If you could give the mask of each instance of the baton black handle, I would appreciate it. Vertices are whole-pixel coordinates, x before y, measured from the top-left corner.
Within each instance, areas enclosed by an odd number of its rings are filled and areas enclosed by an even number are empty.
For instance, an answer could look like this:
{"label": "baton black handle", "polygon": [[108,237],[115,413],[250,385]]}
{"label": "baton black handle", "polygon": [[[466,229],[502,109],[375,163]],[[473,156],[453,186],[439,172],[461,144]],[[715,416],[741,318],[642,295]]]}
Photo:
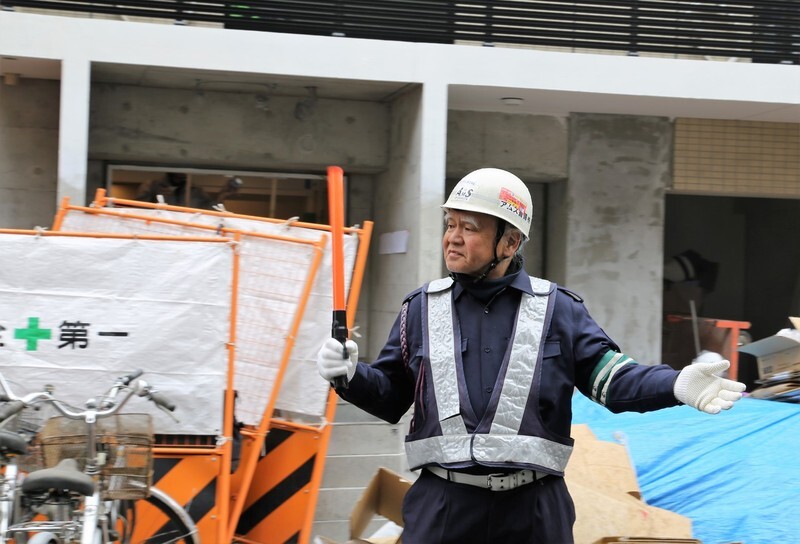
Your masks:
{"label": "baton black handle", "polygon": [[[334,310],[332,318],[332,329],[331,336],[342,344],[342,353],[343,359],[349,359],[349,354],[346,345],[346,341],[348,337],[348,330],[347,325],[346,310]],[[336,376],[333,381],[334,389],[347,389],[348,385],[348,381],[346,376]]]}

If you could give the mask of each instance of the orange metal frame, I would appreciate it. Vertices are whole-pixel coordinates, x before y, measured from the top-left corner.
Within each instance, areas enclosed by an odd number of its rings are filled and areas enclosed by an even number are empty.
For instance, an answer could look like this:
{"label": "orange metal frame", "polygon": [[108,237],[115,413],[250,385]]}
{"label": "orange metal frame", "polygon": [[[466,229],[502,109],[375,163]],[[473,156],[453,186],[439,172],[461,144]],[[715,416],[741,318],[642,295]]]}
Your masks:
{"label": "orange metal frame", "polygon": [[[88,213],[112,215],[154,223],[164,223],[212,231],[218,236],[237,239],[243,234],[312,245],[316,250],[300,303],[287,338],[273,390],[258,426],[243,429],[242,434],[247,443],[243,445],[241,462],[235,473],[231,475],[231,439],[233,435],[235,339],[237,285],[233,286],[234,298],[231,319],[231,341],[229,347],[229,369],[225,400],[224,443],[215,447],[187,447],[165,446],[157,448],[156,455],[164,457],[205,455],[219,457],[221,461],[217,481],[217,514],[221,520],[213,530],[213,542],[250,542],[253,535],[237,535],[236,530],[257,470],[264,470],[259,464],[259,457],[266,437],[272,427],[310,435],[312,439],[306,447],[313,450],[314,463],[310,480],[303,490],[302,499],[293,502],[291,515],[280,520],[284,526],[291,518],[299,524],[300,542],[309,542],[318,494],[322,478],[332,422],[335,415],[337,396],[333,391],[329,392],[324,418],[319,427],[272,418],[281,382],[285,374],[312,285],[323,256],[326,240],[314,241],[284,236],[251,232],[245,233],[239,230],[155,217],[142,214],[114,212],[114,207],[160,209],[182,212],[201,213],[222,218],[227,217],[281,224],[288,223],[283,220],[119,199],[108,198],[104,189],[99,189],[92,207],[71,206],[66,198],[56,215],[53,228],[58,232],[69,210]],[[367,221],[362,228],[343,228],[344,232],[358,235],[359,242],[347,302],[347,308],[356,309],[363,281],[373,224]],[[331,231],[331,226],[292,221],[290,225],[323,231]],[[255,532],[259,543],[272,542],[270,533],[263,534],[260,526]],[[347,326],[352,329],[355,319],[355,310],[347,313]],[[190,238],[177,236],[160,238],[186,240]],[[98,234],[98,236],[131,237],[126,235]],[[280,467],[272,466],[265,470],[280,471]],[[234,275],[238,278],[238,260]],[[66,235],[74,233],[57,232]]]}
{"label": "orange metal frame", "polygon": [[228,238],[219,236],[178,236],[156,235],[136,235],[116,233],[95,233],[51,231],[42,230],[10,229],[0,228],[0,234],[8,234],[38,236],[72,237],[89,238],[130,239],[135,239],[161,241],[195,241],[206,242],[229,243],[232,241]]}
{"label": "orange metal frame", "polygon": [[[751,323],[746,321],[725,320],[710,318],[697,318],[699,322],[710,325],[716,328],[728,330],[724,355],[729,360],[730,364],[728,372],[729,377],[734,380],[738,379],[738,343],[740,332],[751,328]],[[692,316],[674,315],[666,315],[666,319],[673,322],[686,321],[692,321]]]}

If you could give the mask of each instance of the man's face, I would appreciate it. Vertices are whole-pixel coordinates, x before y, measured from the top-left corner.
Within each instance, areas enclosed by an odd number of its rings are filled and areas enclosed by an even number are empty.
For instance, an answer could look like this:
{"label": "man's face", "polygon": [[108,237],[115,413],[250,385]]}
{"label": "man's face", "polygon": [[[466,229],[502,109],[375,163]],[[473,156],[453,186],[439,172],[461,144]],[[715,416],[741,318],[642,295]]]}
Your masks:
{"label": "man's face", "polygon": [[494,258],[495,238],[497,231],[497,219],[491,216],[475,212],[467,212],[456,210],[448,210],[445,215],[446,228],[443,238],[443,253],[447,268],[451,272],[472,275],[479,275]]}

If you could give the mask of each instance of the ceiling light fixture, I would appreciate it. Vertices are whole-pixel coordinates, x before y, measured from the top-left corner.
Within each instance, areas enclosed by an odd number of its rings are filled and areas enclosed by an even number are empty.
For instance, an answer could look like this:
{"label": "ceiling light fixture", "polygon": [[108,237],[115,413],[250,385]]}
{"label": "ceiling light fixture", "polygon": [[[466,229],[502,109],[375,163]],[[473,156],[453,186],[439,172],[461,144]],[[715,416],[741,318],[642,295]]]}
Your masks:
{"label": "ceiling light fixture", "polygon": [[524,102],[524,99],[520,97],[504,97],[500,99],[503,103],[504,105],[511,106],[517,106]]}

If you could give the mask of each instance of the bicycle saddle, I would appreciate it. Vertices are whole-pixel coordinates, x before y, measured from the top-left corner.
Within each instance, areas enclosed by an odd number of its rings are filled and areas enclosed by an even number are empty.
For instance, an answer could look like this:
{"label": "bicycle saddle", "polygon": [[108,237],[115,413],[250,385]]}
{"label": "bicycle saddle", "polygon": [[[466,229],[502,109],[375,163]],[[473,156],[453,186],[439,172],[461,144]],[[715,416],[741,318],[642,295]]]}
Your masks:
{"label": "bicycle saddle", "polygon": [[73,491],[88,497],[94,493],[95,483],[93,479],[79,470],[76,459],[63,459],[54,467],[40,470],[30,473],[22,483],[22,492],[29,493],[45,492],[51,489]]}
{"label": "bicycle saddle", "polygon": [[0,451],[4,454],[19,454],[19,455],[27,453],[27,444],[24,438],[16,433],[8,431],[0,431]]}

